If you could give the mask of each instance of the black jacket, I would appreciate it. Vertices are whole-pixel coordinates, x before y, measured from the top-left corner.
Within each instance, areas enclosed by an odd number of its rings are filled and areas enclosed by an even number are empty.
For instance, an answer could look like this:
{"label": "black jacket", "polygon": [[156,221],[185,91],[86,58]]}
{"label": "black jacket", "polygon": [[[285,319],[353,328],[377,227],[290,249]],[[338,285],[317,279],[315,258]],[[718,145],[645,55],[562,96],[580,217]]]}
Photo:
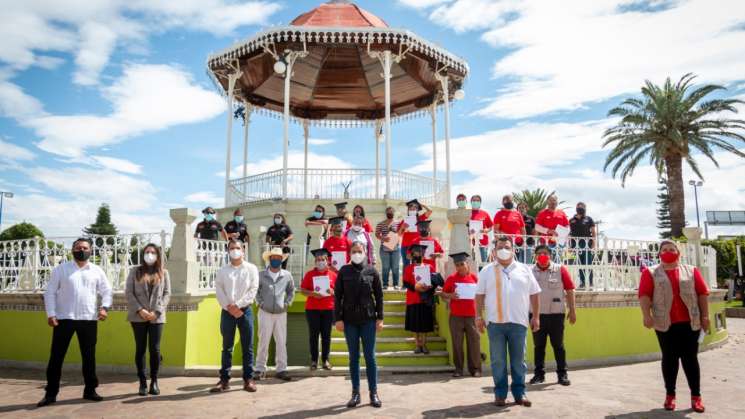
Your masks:
{"label": "black jacket", "polygon": [[383,295],[382,284],[379,274],[373,267],[366,265],[358,265],[350,263],[339,270],[335,284],[335,319],[351,324],[362,324],[372,320],[383,320]]}

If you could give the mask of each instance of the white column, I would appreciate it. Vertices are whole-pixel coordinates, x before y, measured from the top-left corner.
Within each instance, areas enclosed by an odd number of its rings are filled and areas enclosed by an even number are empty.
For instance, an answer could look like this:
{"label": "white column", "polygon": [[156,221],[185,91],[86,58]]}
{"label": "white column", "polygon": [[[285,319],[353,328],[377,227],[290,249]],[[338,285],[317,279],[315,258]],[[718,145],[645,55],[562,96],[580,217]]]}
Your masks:
{"label": "white column", "polygon": [[229,74],[228,79],[227,102],[227,133],[225,181],[225,188],[224,197],[225,207],[228,207],[229,200],[230,184],[231,158],[232,135],[233,117],[234,119],[233,108],[233,93],[237,79],[241,77],[242,74],[238,68],[234,73]]}
{"label": "white column", "polygon": [[433,195],[433,199],[436,199],[437,187],[437,142],[436,125],[437,121],[436,114],[436,100],[431,107],[431,114],[432,134],[433,156],[433,174],[432,179]]}
{"label": "white column", "polygon": [[243,160],[243,190],[244,200],[247,200],[246,194],[247,180],[246,182],[247,174],[248,147],[249,139],[249,131],[250,119],[253,108],[251,104],[244,100],[244,137]]}
{"label": "white column", "polygon": [[382,125],[380,120],[376,120],[374,126],[375,153],[375,198],[380,200],[380,146],[381,134]]}
{"label": "white column", "polygon": [[444,105],[444,124],[446,171],[446,191],[448,206],[451,198],[451,184],[452,186],[450,163],[450,127],[449,104],[449,79],[446,72],[444,76],[437,73],[437,79],[441,82]]}
{"label": "white column", "polygon": [[391,199],[391,145],[392,141],[391,132],[391,88],[390,84],[391,76],[391,60],[392,58],[391,51],[386,50],[384,53],[383,65],[385,86],[385,141],[386,178],[385,199]]}
{"label": "white column", "polygon": [[283,131],[284,135],[283,148],[283,163],[282,186],[282,196],[285,201],[288,197],[288,161],[290,110],[290,85],[294,63],[297,57],[295,52],[291,51],[286,55],[287,64],[285,73],[284,88],[284,113],[283,120],[284,124]]}
{"label": "white column", "polygon": [[303,174],[304,182],[304,190],[303,188],[304,195],[304,199],[308,199],[308,193],[307,195],[308,187],[308,154],[309,126],[308,121],[304,119],[303,123],[304,137],[304,170]]}

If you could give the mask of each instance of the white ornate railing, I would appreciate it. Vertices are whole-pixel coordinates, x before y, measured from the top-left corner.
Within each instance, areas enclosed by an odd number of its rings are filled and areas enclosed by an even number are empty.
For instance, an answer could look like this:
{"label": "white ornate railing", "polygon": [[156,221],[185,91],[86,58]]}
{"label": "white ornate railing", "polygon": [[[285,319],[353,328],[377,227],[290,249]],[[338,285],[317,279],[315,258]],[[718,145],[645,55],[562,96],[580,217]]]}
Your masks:
{"label": "white ornate railing", "polygon": [[[376,169],[299,169],[288,169],[287,176],[288,190],[287,199],[372,199],[383,198],[385,187],[385,170],[377,172],[379,189],[376,193]],[[447,207],[446,182],[427,177],[394,170],[391,176],[391,199],[407,200],[415,198],[428,205]],[[276,170],[257,175],[231,180],[227,206],[238,206],[244,204],[282,198],[283,170]],[[349,185],[346,191],[344,185]]]}
{"label": "white ornate railing", "polygon": [[[19,292],[40,292],[44,290],[51,274],[52,269],[61,263],[71,260],[71,244],[78,237],[53,237],[6,241],[0,241],[0,293]],[[141,249],[150,242],[166,249],[163,256],[166,261],[170,244],[170,234],[164,232],[152,233],[125,234],[114,236],[89,236],[93,243],[91,261],[104,269],[114,290],[119,292],[124,290],[126,277],[130,268],[140,265]]]}

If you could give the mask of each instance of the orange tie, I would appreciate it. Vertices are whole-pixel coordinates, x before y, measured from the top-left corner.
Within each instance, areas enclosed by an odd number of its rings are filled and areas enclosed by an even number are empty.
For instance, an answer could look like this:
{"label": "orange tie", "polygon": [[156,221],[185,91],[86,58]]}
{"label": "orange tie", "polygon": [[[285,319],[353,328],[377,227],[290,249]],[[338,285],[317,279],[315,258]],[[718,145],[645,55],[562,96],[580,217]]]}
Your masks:
{"label": "orange tie", "polygon": [[503,311],[501,291],[502,277],[501,273],[501,269],[498,265],[494,267],[495,271],[495,280],[496,294],[497,316],[497,323],[503,323]]}

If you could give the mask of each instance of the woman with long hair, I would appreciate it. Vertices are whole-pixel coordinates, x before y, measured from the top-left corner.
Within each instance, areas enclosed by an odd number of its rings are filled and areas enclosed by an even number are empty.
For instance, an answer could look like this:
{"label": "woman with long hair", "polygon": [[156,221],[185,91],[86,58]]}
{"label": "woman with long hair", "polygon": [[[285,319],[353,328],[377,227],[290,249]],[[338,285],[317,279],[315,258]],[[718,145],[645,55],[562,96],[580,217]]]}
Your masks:
{"label": "woman with long hair", "polygon": [[[140,383],[139,390],[139,395],[143,396],[147,394],[156,395],[160,394],[157,379],[161,358],[160,343],[166,318],[166,311],[171,293],[171,287],[168,271],[163,268],[163,257],[162,250],[156,245],[151,243],[142,248],[141,265],[131,269],[126,282],[125,292],[128,304],[128,315],[127,320],[131,323],[135,340],[135,362]],[[148,392],[144,363],[146,349],[149,349],[150,372],[151,384]]]}

